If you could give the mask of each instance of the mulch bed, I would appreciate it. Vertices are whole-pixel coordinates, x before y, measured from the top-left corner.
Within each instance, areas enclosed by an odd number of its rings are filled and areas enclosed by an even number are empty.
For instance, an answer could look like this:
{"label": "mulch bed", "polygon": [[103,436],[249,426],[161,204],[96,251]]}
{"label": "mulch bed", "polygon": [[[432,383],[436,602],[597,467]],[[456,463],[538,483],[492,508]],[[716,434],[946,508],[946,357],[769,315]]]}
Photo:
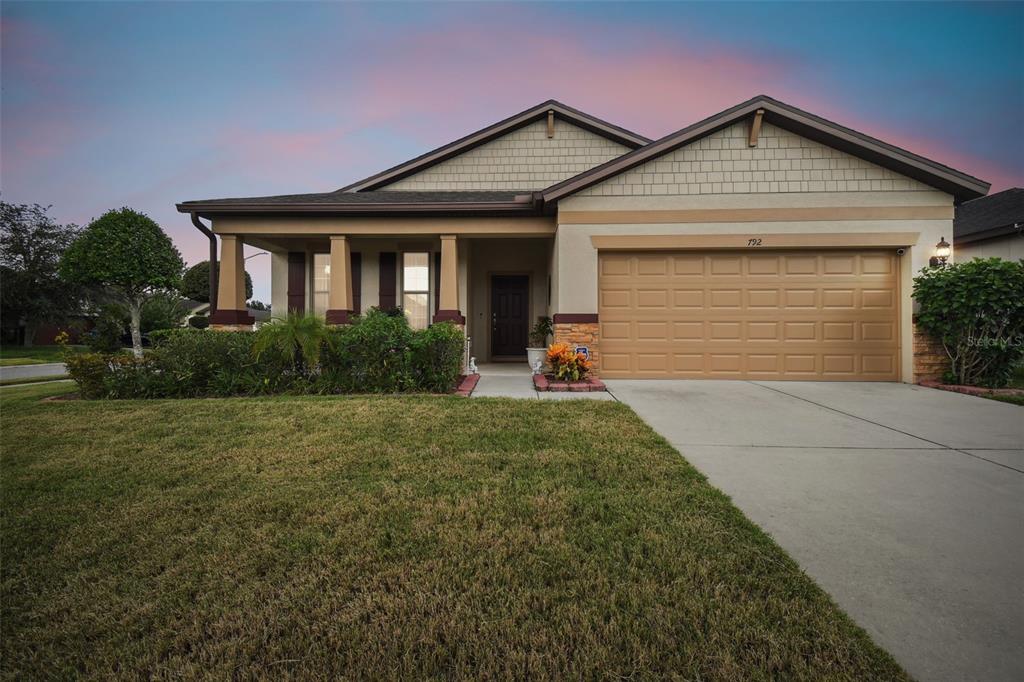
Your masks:
{"label": "mulch bed", "polygon": [[558,392],[570,391],[573,392],[595,392],[606,391],[606,385],[598,378],[592,377],[578,381],[570,382],[559,380],[552,375],[537,374],[533,376],[534,385],[536,390],[543,392],[549,391]]}
{"label": "mulch bed", "polygon": [[932,380],[919,381],[919,384],[926,387],[942,390],[983,397],[998,396],[1024,396],[1024,389],[1008,388],[989,388],[973,386],[945,384]]}

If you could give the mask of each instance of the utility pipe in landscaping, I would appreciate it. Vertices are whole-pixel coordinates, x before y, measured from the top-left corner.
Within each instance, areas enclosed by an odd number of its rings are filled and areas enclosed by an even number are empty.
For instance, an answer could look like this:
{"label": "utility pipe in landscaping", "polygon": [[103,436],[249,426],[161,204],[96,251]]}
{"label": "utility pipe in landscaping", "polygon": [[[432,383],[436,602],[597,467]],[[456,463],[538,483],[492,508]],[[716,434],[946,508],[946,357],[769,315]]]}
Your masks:
{"label": "utility pipe in landscaping", "polygon": [[217,247],[216,237],[212,230],[203,224],[196,213],[190,213],[192,222],[200,231],[208,237],[210,245],[209,267],[209,293],[210,315],[216,312],[217,305],[216,303],[218,288]]}

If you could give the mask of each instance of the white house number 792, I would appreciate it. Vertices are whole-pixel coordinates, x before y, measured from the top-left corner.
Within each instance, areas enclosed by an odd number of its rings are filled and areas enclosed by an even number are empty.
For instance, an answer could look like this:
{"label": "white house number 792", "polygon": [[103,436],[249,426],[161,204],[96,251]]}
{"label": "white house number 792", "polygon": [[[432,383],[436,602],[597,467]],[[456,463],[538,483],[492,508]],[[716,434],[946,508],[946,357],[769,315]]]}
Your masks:
{"label": "white house number 792", "polygon": [[748,247],[761,246],[762,244],[762,238],[749,238],[748,241]]}

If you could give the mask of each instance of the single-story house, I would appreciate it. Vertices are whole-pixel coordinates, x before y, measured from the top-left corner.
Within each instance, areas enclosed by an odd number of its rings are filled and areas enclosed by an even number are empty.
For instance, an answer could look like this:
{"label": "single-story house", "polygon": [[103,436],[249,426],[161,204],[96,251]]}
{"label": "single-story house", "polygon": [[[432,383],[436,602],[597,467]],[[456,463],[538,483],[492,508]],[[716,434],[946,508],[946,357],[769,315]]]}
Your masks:
{"label": "single-story house", "polygon": [[988,196],[968,201],[956,207],[954,222],[954,240],[953,259],[957,261],[995,257],[1010,260],[1024,259],[1024,188],[1011,188]]}
{"label": "single-story house", "polygon": [[556,340],[586,347],[604,377],[913,381],[915,373],[911,292],[912,276],[927,265],[943,235],[951,235],[955,205],[986,195],[989,183],[771,98],[761,95],[654,141],[552,99],[380,173],[327,193],[187,201],[176,206],[212,239],[220,236],[221,271],[214,325],[246,328],[253,322],[244,305],[242,244],[250,244],[271,252],[273,312],[311,311],[338,325],[371,306],[402,308],[414,327],[447,320],[464,326],[479,362],[523,357],[529,327],[540,315],[553,317]]}

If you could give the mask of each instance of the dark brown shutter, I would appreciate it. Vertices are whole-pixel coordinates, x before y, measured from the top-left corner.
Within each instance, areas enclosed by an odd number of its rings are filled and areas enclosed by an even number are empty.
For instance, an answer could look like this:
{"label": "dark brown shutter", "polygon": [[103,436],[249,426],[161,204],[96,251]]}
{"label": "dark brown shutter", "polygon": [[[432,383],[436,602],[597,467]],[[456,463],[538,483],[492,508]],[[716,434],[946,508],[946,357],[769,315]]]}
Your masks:
{"label": "dark brown shutter", "polygon": [[350,253],[350,261],[352,284],[352,299],[353,313],[360,314],[361,310],[361,253],[355,252]]}
{"label": "dark brown shutter", "polygon": [[441,264],[441,252],[434,252],[434,289],[435,309],[435,313],[439,310],[440,298]]}
{"label": "dark brown shutter", "polygon": [[379,303],[378,307],[382,310],[389,310],[397,307],[397,294],[396,290],[397,276],[397,254],[394,252],[381,252],[379,255]]}
{"label": "dark brown shutter", "polygon": [[287,293],[289,313],[305,313],[306,305],[305,297],[306,285],[306,254],[302,252],[288,252],[288,284]]}

